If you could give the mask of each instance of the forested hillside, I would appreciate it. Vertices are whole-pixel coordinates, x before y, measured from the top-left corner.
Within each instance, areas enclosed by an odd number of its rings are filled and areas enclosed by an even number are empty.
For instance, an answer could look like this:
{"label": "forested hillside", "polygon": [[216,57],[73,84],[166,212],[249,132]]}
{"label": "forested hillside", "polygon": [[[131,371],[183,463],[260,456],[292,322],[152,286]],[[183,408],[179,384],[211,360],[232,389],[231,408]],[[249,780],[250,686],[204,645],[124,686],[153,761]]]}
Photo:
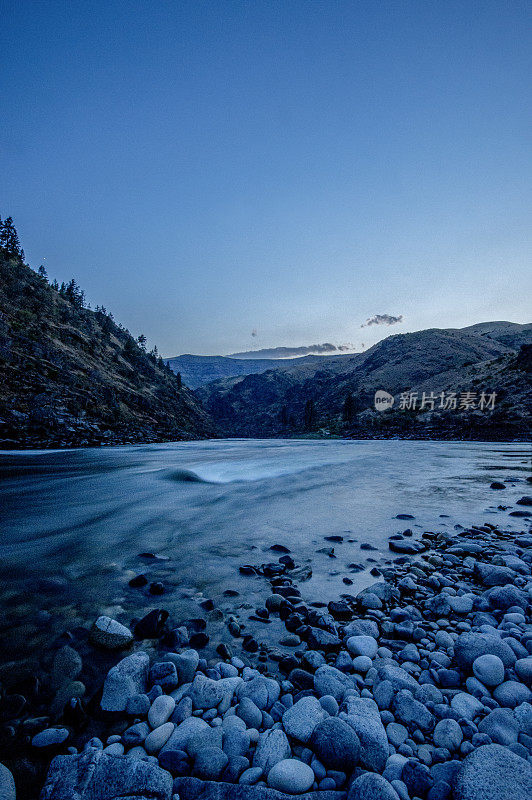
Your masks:
{"label": "forested hillside", "polygon": [[74,280],[65,285],[50,284],[42,267],[37,274],[25,262],[13,221],[9,218],[0,224],[0,447],[81,445],[90,444],[158,441],[207,437],[213,433],[212,425],[193,394],[165,364],[156,351],[146,352],[144,336],[136,339],[102,307],[92,310],[86,307],[83,293]]}

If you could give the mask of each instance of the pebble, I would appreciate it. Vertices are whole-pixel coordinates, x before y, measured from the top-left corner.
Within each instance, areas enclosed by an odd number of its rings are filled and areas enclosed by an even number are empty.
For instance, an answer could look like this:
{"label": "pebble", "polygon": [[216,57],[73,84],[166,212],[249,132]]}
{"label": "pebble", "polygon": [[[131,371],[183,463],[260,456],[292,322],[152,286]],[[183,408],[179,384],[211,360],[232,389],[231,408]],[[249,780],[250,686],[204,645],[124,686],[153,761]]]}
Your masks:
{"label": "pebble", "polygon": [[269,771],[267,775],[267,783],[270,788],[290,794],[301,794],[308,791],[312,786],[314,782],[314,773],[310,766],[296,759],[283,759],[273,766]]}

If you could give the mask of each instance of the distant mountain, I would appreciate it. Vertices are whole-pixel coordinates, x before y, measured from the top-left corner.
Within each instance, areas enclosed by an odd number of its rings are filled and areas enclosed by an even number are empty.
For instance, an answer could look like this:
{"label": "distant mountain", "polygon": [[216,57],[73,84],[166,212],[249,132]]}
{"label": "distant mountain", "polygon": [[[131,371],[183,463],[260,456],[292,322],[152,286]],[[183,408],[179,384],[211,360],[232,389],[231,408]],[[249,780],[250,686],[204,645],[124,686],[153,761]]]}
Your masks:
{"label": "distant mountain", "polygon": [[[206,356],[185,354],[166,360],[173,372],[181,374],[183,382],[192,389],[196,389],[215,380],[259,373],[272,369],[288,369],[295,364],[315,364],[325,362],[333,357],[316,355],[284,359],[251,358],[247,356],[243,358],[237,358],[229,356]],[[339,358],[348,358],[344,355]]]}
{"label": "distant mountain", "polygon": [[105,310],[92,311],[84,307],[82,293],[74,283],[55,288],[23,263],[22,254],[18,246],[11,252],[0,246],[0,448],[27,446],[58,446],[205,438],[213,433],[212,423],[191,391],[180,386],[177,378],[155,354],[147,354],[126,330],[115,323]]}
{"label": "distant mountain", "polygon": [[[435,434],[491,438],[496,427],[502,438],[529,434],[532,388],[526,353],[532,342],[532,324],[522,325],[505,322],[493,322],[462,329],[434,329],[408,334],[392,335],[361,354],[315,360],[293,360],[291,364],[256,374],[221,380],[204,386],[196,392],[223,435],[242,436],[279,436],[305,433],[328,432],[343,435],[426,435]],[[493,410],[448,410],[439,414],[428,407],[407,411],[398,409],[401,393],[418,392],[420,400],[423,392],[475,392],[479,395],[482,390],[498,393],[498,402]],[[380,388],[396,397],[393,409],[384,413],[373,410],[374,394]]]}

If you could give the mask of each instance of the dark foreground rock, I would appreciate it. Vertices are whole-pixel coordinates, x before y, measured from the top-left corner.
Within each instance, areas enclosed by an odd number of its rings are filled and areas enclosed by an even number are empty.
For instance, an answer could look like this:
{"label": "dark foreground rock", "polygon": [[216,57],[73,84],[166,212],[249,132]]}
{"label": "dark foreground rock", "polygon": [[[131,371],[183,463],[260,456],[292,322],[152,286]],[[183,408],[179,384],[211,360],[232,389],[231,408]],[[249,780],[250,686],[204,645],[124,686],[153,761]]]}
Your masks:
{"label": "dark foreground rock", "polygon": [[[265,787],[234,785],[218,782],[200,780],[196,778],[186,777],[174,779],[174,791],[178,793],[180,800],[293,800],[294,795],[290,795]],[[318,791],[296,795],[301,800],[344,800],[347,792],[339,791]]]}
{"label": "dark foreground rock", "polygon": [[119,800],[170,800],[172,793],[172,776],[155,764],[130,758],[108,755],[98,748],[89,747],[78,755],[58,756],[52,762],[40,800]]}

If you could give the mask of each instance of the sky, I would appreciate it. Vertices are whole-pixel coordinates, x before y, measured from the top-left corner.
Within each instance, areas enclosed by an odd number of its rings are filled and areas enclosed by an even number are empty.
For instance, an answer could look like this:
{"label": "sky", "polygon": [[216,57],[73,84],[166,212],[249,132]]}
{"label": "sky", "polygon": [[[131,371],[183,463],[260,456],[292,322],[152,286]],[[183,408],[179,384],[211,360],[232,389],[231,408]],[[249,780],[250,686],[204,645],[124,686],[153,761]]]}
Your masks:
{"label": "sky", "polygon": [[[0,216],[13,215],[29,263],[61,281],[74,276],[92,303],[106,306],[135,336],[143,332],[165,357],[182,353],[213,354],[324,343],[365,348],[387,335],[434,327],[459,327],[487,320],[531,321],[531,92],[532,17],[529,1],[323,0],[114,1],[0,0]],[[377,316],[403,318],[394,324],[365,324]]]}

